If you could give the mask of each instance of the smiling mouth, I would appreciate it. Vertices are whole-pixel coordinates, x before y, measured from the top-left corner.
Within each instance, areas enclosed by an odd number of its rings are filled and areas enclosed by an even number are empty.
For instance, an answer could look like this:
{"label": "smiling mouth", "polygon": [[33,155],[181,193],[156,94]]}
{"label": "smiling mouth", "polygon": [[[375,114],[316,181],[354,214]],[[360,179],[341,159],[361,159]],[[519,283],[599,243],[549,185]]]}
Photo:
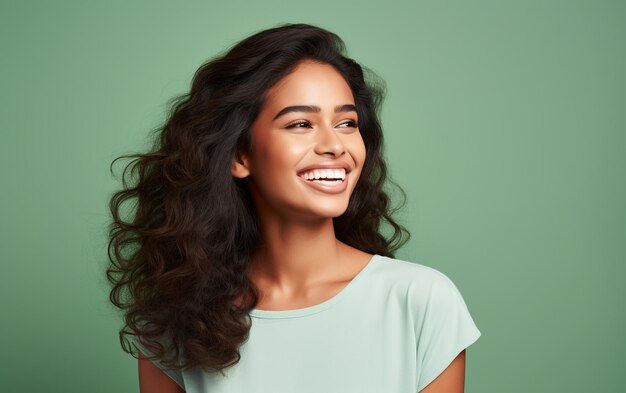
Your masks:
{"label": "smiling mouth", "polygon": [[320,192],[328,194],[340,194],[344,192],[347,188],[349,174],[347,172],[344,179],[334,178],[307,179],[303,176],[298,176],[299,178],[312,188]]}
{"label": "smiling mouth", "polygon": [[338,184],[344,181],[347,175],[350,171],[343,168],[333,168],[329,169],[314,169],[307,171],[302,172],[297,175],[305,180],[316,182],[323,184]]}
{"label": "smiling mouth", "polygon": [[300,175],[299,176],[299,177],[308,182],[312,182],[321,184],[330,185],[334,185],[339,184],[345,181],[345,176],[343,179],[341,178],[323,177],[318,179],[314,178],[307,179],[304,175],[304,174]]}

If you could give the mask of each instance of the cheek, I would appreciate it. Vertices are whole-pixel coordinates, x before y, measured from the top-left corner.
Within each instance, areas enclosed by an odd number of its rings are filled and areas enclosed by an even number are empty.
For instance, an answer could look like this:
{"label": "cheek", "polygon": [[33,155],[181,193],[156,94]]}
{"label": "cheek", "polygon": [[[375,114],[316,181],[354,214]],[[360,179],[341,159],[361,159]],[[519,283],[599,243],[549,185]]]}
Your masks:
{"label": "cheek", "polygon": [[366,148],[364,143],[362,139],[361,142],[361,152],[363,160],[363,162],[366,156]]}
{"label": "cheek", "polygon": [[366,156],[366,148],[362,137],[359,133],[352,142],[352,149],[354,158],[357,162],[357,165],[363,166]]}
{"label": "cheek", "polygon": [[352,147],[352,155],[356,165],[358,167],[358,171],[357,176],[354,180],[354,186],[356,186],[356,183],[360,180],[365,163],[367,155],[365,145],[360,135],[358,139]]}
{"label": "cheek", "polygon": [[285,141],[274,139],[269,143],[265,143],[256,150],[253,165],[258,170],[254,171],[259,182],[264,183],[263,187],[270,192],[272,187],[291,181],[290,174],[296,175],[299,163],[300,151],[295,144],[285,143]]}

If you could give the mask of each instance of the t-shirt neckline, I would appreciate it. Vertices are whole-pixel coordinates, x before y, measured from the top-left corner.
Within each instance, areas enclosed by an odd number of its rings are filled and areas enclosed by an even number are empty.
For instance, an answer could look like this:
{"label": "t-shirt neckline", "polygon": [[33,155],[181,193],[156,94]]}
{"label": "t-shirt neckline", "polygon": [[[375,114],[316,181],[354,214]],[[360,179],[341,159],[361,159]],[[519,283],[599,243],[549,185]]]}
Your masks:
{"label": "t-shirt neckline", "polygon": [[257,318],[290,318],[301,317],[317,313],[327,309],[339,301],[349,293],[356,284],[359,281],[367,274],[374,262],[379,256],[378,254],[373,254],[368,263],[353,278],[345,287],[332,297],[318,304],[303,308],[283,310],[266,310],[254,309],[249,312],[249,316]]}

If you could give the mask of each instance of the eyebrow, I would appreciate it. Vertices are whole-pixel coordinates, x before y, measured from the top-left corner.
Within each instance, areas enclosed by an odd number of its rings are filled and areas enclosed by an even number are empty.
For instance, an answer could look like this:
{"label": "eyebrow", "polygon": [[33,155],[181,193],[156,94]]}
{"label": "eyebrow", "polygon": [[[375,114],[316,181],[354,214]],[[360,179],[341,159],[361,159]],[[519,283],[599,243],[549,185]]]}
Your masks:
{"label": "eyebrow", "polygon": [[[273,119],[273,121],[280,117],[288,113],[295,112],[302,112],[319,113],[321,110],[321,108],[317,106],[299,105],[293,106],[286,107],[279,112]],[[334,113],[345,112],[350,112],[352,111],[357,112],[356,106],[351,104],[345,104],[334,107]]]}

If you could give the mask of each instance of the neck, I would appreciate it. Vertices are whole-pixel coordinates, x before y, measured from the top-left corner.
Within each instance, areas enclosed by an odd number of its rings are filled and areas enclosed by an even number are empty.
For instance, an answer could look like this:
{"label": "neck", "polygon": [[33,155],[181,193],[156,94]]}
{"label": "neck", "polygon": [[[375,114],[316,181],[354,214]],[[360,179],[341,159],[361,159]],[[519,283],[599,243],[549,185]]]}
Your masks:
{"label": "neck", "polygon": [[329,277],[336,276],[338,270],[343,268],[340,262],[345,261],[344,257],[347,245],[337,240],[335,236],[332,218],[327,218],[313,223],[307,223],[263,222],[260,231],[261,236],[260,245],[252,259],[250,266],[250,272],[252,281],[285,294],[294,294],[308,287],[327,281]]}

